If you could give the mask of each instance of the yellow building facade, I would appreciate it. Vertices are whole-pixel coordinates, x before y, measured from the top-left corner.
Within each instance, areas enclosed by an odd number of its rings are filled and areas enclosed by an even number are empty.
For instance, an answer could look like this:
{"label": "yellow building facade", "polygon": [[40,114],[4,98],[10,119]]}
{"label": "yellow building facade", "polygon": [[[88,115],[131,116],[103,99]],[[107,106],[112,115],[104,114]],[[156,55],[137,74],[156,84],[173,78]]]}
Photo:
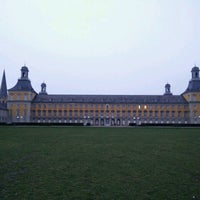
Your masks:
{"label": "yellow building facade", "polygon": [[45,82],[41,84],[41,91],[38,93],[33,89],[28,76],[29,71],[27,67],[23,66],[21,69],[21,76],[14,87],[8,90],[6,105],[7,113],[7,123],[20,123],[53,124],[80,125],[103,126],[124,126],[150,124],[166,125],[169,124],[200,124],[200,85],[199,68],[195,66],[192,69],[192,77],[185,92],[180,95],[174,95],[171,93],[170,84],[165,84],[165,91],[163,95],[55,95],[47,94]]}

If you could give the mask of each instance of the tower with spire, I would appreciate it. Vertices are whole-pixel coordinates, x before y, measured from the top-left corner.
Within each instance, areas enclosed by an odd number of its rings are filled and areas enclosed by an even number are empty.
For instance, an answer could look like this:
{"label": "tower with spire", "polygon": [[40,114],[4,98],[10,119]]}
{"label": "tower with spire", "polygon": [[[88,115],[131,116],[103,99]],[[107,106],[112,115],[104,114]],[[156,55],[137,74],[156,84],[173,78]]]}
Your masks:
{"label": "tower with spire", "polygon": [[6,108],[7,102],[7,85],[6,81],[5,70],[3,72],[2,83],[1,81],[0,96],[0,102],[2,106]]}
{"label": "tower with spire", "polygon": [[6,80],[5,71],[4,69],[2,79],[0,87],[0,123],[5,123],[7,120],[7,85]]}

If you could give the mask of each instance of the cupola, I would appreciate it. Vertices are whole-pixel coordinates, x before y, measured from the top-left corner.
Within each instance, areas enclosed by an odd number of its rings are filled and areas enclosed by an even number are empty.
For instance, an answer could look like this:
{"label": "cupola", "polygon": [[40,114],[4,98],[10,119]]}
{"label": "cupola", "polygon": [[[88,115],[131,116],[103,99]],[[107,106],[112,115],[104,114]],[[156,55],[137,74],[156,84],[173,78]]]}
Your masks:
{"label": "cupola", "polygon": [[31,82],[28,77],[28,73],[29,73],[28,67],[24,66],[21,69],[21,78],[19,78],[17,83],[16,84],[13,88],[9,89],[9,91],[28,91],[36,93],[32,87]]}
{"label": "cupola", "polygon": [[24,65],[21,69],[21,79],[28,79],[28,73],[29,71],[27,67],[25,66]]}
{"label": "cupola", "polygon": [[198,67],[196,66],[194,66],[191,71],[192,75],[192,80],[199,80],[199,71],[200,71]]}
{"label": "cupola", "polygon": [[164,95],[172,95],[171,90],[171,86],[168,82],[165,86],[165,91]]}
{"label": "cupola", "polygon": [[41,85],[41,90],[40,94],[47,94],[46,89],[47,86],[46,83],[43,82]]}
{"label": "cupola", "polygon": [[200,92],[200,83],[199,70],[200,72],[199,67],[195,66],[194,66],[191,71],[192,78],[189,82],[188,86],[185,92],[183,93],[194,92]]}

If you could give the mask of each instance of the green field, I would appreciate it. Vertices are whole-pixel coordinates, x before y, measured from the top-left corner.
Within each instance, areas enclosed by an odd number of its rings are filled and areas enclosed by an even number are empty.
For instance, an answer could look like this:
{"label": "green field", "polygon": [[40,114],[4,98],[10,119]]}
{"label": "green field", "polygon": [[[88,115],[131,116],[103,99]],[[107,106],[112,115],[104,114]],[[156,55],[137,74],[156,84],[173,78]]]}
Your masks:
{"label": "green field", "polygon": [[5,200],[62,200],[66,199],[81,200],[92,200],[97,199],[102,200],[121,199],[152,200],[178,199],[176,200],[200,199],[200,129],[196,128],[107,128],[65,127],[0,127],[0,199]]}

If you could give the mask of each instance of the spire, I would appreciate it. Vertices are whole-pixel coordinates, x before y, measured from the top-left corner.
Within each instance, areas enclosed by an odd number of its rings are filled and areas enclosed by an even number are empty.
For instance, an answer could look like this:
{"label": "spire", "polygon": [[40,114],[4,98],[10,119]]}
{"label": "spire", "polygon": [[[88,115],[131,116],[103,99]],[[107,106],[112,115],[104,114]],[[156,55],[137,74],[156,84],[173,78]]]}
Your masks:
{"label": "spire", "polygon": [[6,81],[5,70],[4,70],[1,84],[0,97],[1,98],[6,98],[7,96],[7,85]]}

